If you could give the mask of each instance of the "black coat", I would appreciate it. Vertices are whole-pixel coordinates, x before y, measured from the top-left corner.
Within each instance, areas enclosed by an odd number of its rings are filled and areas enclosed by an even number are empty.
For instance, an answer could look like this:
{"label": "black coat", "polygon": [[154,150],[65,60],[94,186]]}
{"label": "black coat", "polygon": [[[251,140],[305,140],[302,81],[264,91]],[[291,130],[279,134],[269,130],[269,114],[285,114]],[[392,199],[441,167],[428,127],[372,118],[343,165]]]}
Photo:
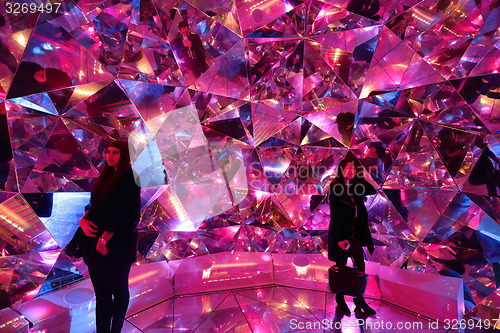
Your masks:
{"label": "black coat", "polygon": [[195,33],[190,33],[188,38],[192,44],[191,51],[194,58],[191,58],[188,53],[188,48],[183,45],[183,36],[179,35],[173,42],[173,48],[176,55],[186,67],[191,69],[200,73],[204,71],[208,68],[206,61],[206,57],[201,38]]}
{"label": "black coat", "polygon": [[[87,238],[88,243],[84,252],[83,257],[87,265],[114,267],[132,264],[136,260],[137,246],[137,226],[140,215],[141,204],[140,193],[140,187],[136,186],[132,171],[125,174],[116,187],[100,198],[94,193],[91,194],[91,202],[88,211],[87,219],[97,225],[98,229],[97,237]],[[107,244],[108,249],[108,253],[104,256],[96,250],[97,242],[105,231],[110,231],[114,234]]]}
{"label": "black coat", "polygon": [[[363,178],[353,178],[350,188],[338,177],[331,182],[328,193],[330,205],[330,219],[328,243],[328,256],[329,260],[337,262],[342,249],[338,246],[338,242],[345,240],[352,240],[353,232],[355,231],[362,246],[367,246],[371,255],[374,250],[373,242],[368,223],[368,216],[364,201],[364,196],[375,194],[377,190]],[[352,197],[357,207],[357,215],[356,217]]]}

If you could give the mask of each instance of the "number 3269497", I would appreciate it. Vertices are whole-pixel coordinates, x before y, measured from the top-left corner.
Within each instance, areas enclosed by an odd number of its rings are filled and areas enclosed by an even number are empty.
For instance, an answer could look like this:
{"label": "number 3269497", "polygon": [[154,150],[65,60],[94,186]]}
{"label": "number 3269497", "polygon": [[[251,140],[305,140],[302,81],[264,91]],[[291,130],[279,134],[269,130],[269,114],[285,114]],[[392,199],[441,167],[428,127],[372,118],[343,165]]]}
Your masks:
{"label": "number 3269497", "polygon": [[6,14],[16,14],[14,15],[29,13],[34,13],[38,12],[45,13],[43,12],[50,13],[58,13],[59,9],[60,9],[61,3],[53,3],[48,2],[44,5],[43,3],[39,5],[35,3],[27,4],[29,3],[21,3],[13,2],[7,1],[9,2],[5,2],[6,10]]}

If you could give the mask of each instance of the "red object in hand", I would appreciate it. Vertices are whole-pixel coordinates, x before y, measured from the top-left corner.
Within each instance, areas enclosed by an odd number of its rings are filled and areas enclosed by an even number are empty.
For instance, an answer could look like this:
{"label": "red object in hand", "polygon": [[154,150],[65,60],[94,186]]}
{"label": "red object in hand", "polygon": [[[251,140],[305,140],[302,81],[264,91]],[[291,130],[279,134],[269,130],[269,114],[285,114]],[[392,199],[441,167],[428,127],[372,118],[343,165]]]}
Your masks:
{"label": "red object in hand", "polygon": [[342,240],[344,241],[340,241],[338,244],[341,249],[346,250],[350,247],[349,241],[347,240]]}

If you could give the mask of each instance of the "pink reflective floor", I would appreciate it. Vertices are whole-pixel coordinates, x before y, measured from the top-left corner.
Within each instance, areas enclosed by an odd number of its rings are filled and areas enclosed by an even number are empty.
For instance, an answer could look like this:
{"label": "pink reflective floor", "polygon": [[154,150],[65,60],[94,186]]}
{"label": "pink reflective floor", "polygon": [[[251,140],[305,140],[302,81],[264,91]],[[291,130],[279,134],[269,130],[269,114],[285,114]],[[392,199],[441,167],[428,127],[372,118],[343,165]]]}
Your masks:
{"label": "pink reflective floor", "polygon": [[[424,275],[379,267],[377,263],[367,262],[367,271],[370,276],[366,292],[368,302],[377,312],[377,316],[368,318],[358,318],[352,313],[350,317],[340,316],[336,313],[335,295],[329,292],[327,271],[329,263],[322,255],[301,255],[275,254],[241,253],[218,253],[212,255],[169,262],[165,261],[132,267],[130,279],[131,299],[125,324],[122,333],[149,332],[301,332],[432,332],[437,333],[454,332],[406,309],[414,309],[413,303],[426,304],[435,311],[426,315],[434,318],[446,308],[436,306],[438,299],[451,293],[435,292],[439,288],[446,291],[439,275]],[[32,332],[91,333],[95,331],[95,302],[90,278],[16,306],[15,310],[33,324]],[[398,304],[404,304],[405,309],[379,300],[381,287],[385,288],[384,298]],[[9,323],[15,313],[8,313],[3,316],[0,311],[0,329],[3,323]],[[307,270],[297,269],[297,265],[306,259],[309,264]],[[352,297],[345,297],[349,306],[353,311]],[[412,284],[422,286],[422,290],[409,288]],[[410,284],[397,283],[387,284],[391,281],[404,281]],[[393,295],[405,295],[403,301]],[[27,326],[25,331],[8,331],[15,333],[27,333]]]}
{"label": "pink reflective floor", "polygon": [[[269,286],[182,296],[172,298],[127,318],[127,332],[292,332],[405,332],[433,332],[437,333],[454,332],[443,327],[434,327],[426,320],[404,310],[378,300],[366,300],[377,312],[376,317],[357,318],[353,312],[350,317],[340,317],[335,312],[336,305],[334,294],[320,291],[278,286]],[[349,307],[354,309],[351,297],[345,297]]]}

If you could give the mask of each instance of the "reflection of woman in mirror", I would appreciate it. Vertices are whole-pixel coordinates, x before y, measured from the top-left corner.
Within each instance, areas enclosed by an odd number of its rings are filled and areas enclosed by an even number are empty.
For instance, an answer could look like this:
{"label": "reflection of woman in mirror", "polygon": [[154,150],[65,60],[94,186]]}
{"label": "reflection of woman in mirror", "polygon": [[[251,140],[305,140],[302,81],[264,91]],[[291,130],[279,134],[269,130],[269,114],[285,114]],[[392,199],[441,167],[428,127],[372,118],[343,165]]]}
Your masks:
{"label": "reflection of woman in mirror", "polygon": [[449,172],[452,177],[455,177],[461,166],[464,156],[466,152],[464,144],[460,142],[455,132],[449,128],[445,127],[438,131],[439,143],[438,150],[444,162],[448,168]]}
{"label": "reflection of woman in mirror", "polygon": [[48,141],[45,147],[45,151],[47,152],[47,157],[46,161],[47,165],[43,167],[43,171],[68,175],[73,176],[75,171],[79,168],[88,168],[88,165],[85,160],[82,161],[77,154],[79,150],[75,140],[67,136],[59,137],[61,136],[54,136],[52,140]]}
{"label": "reflection of woman in mirror", "polygon": [[491,151],[486,143],[479,134],[476,138],[475,145],[479,148],[483,149],[483,151],[470,174],[469,180],[470,184],[475,186],[486,185],[487,189],[487,196],[498,196],[497,187],[500,188],[500,159]]}
{"label": "reflection of woman in mirror", "polygon": [[341,134],[344,145],[349,146],[350,144],[355,118],[355,114],[348,112],[342,112],[337,115],[337,116],[336,120],[338,128],[339,133]]}
{"label": "reflection of woman in mirror", "polygon": [[8,93],[7,98],[15,98],[19,97],[33,94],[43,92],[45,91],[45,84],[41,77],[40,73],[45,69],[37,63],[30,62],[21,62],[14,78],[11,86]]}
{"label": "reflection of woman in mirror", "polygon": [[392,160],[390,155],[386,151],[386,149],[382,142],[371,142],[368,147],[369,147],[367,156],[362,161],[365,166],[369,172],[373,179],[380,183],[384,183],[384,178],[385,172],[389,169],[392,164]]}
{"label": "reflection of woman in mirror", "polygon": [[[365,272],[364,256],[362,247],[366,245],[371,255],[374,250],[373,242],[368,223],[368,214],[364,202],[364,196],[376,194],[376,189],[364,179],[362,167],[351,152],[340,162],[337,175],[330,184],[328,194],[331,212],[328,239],[328,259],[336,262],[337,266],[346,266],[348,257],[353,259],[354,266],[360,271]],[[376,313],[366,302],[363,297],[352,300],[356,306],[355,312],[363,312],[367,315],[372,315]],[[346,315],[350,315],[350,310],[342,294],[336,294],[337,310]]]}
{"label": "reflection of woman in mirror", "polygon": [[[12,83],[8,93],[7,98],[15,98],[23,96],[55,90],[71,87],[72,86],[72,82],[68,74],[61,70],[54,68],[45,68],[36,63],[30,62],[21,62]],[[51,96],[53,99],[56,106],[64,106],[68,100],[72,92],[69,90],[64,92],[61,96]]]}
{"label": "reflection of woman in mirror", "polygon": [[189,25],[187,21],[183,21],[179,23],[179,35],[173,42],[173,50],[176,56],[185,67],[197,78],[208,69],[205,52],[200,36],[198,34],[191,32]]}

